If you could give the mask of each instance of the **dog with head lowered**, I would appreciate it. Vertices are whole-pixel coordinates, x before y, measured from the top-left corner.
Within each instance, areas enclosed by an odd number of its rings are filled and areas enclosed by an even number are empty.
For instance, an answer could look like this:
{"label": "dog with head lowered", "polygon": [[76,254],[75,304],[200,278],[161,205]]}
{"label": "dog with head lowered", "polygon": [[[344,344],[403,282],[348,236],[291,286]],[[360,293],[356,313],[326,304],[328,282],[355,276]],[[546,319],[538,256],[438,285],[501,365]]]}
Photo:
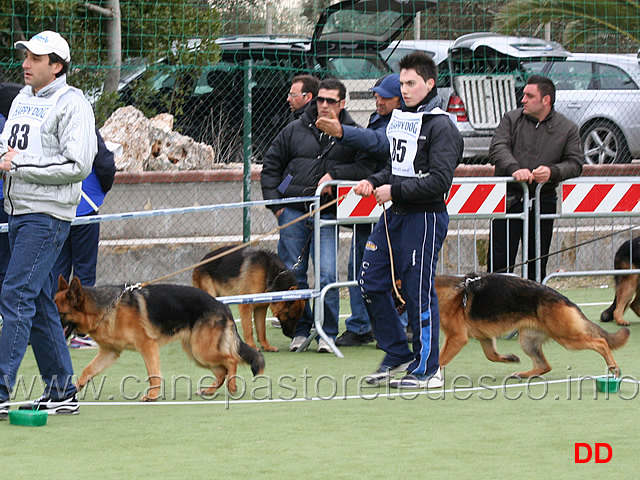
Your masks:
{"label": "dog with head lowered", "polygon": [[158,398],[162,381],[160,367],[160,346],[179,339],[184,350],[197,365],[212,370],[217,383],[199,391],[199,396],[212,395],[228,377],[227,389],[234,394],[236,390],[236,371],[239,363],[249,364],[254,375],[263,374],[265,362],[262,354],[244,343],[239,337],[231,312],[228,307],[201,290],[188,286],[158,284],[127,291],[121,286],[83,287],[78,279],[74,278],[70,284],[60,275],[58,292],[55,299],[63,325],[80,333],[90,335],[100,347],[97,355],[83,371],[76,384],[79,390],[92,378],[114,363],[125,349],[137,351],[143,356],[150,383],[148,394],[143,397],[142,401],[152,401]]}
{"label": "dog with head lowered", "polygon": [[533,369],[513,374],[520,377],[528,377],[545,374],[551,370],[542,350],[542,344],[551,338],[569,350],[592,349],[603,356],[609,369],[620,372],[611,351],[625,345],[630,333],[626,327],[612,335],[587,319],[578,307],[567,298],[551,288],[533,281],[509,275],[472,273],[465,276],[436,276],[436,285],[440,314],[440,327],[446,337],[440,355],[440,365],[447,365],[471,338],[478,339],[487,358],[495,362],[519,362],[517,355],[501,355],[496,350],[495,338],[517,329],[519,333],[519,342],[523,350],[533,361]]}
{"label": "dog with head lowered", "polygon": [[[220,257],[195,268],[192,274],[192,284],[215,297],[285,291],[298,289],[298,283],[293,272],[287,269],[276,253],[257,248],[247,247],[227,253],[234,246],[226,246],[215,250],[206,255],[202,261],[215,257]],[[284,334],[292,339],[298,321],[301,317],[306,305],[306,300],[294,300],[266,303],[238,304],[244,338],[247,345],[257,348],[253,336],[252,316],[259,343],[265,351],[278,351],[278,349],[270,344],[266,337],[266,316],[269,305],[273,313],[279,320]]]}
{"label": "dog with head lowered", "polygon": [[[601,317],[601,322],[608,322],[615,320],[618,325],[624,326],[628,326],[629,322],[623,319],[623,315],[627,308],[630,308],[636,315],[640,316],[640,275],[636,274],[614,276],[615,286],[615,296],[612,305],[602,312]],[[617,270],[636,269],[640,269],[640,237],[636,237],[623,243],[618,249],[614,258],[614,268]]]}

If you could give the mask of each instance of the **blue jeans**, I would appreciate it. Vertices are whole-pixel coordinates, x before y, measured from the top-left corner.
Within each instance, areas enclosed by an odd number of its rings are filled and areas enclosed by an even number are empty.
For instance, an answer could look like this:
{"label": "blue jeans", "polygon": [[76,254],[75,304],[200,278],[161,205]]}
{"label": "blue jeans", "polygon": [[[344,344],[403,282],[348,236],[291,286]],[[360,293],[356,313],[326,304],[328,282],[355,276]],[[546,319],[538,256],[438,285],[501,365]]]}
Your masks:
{"label": "blue jeans", "polygon": [[83,286],[91,287],[95,285],[100,231],[100,223],[94,223],[92,224],[76,225],[71,228],[69,235],[53,267],[53,276],[54,280],[53,293],[57,292],[58,278],[60,274],[67,280],[69,280],[73,269],[73,276],[78,278]]}
{"label": "blue jeans", "polygon": [[[315,242],[313,237],[314,227],[313,216],[281,230],[278,245],[278,254],[287,268],[291,269],[296,263],[302,252],[302,260],[294,273],[301,289],[309,288],[307,271],[310,257],[314,261]],[[320,242],[321,254],[320,279],[321,287],[336,281],[336,246],[337,226],[326,226],[321,228]],[[339,297],[337,289],[330,289],[325,298],[325,304],[323,329],[328,336],[335,339],[338,333]],[[314,318],[310,307],[307,302],[302,318],[298,321],[295,336],[308,336],[314,324]],[[289,207],[285,207],[282,214],[277,218],[280,226],[290,222],[303,215],[301,211]],[[335,215],[327,212],[321,218],[334,219]],[[307,246],[307,241],[311,235],[311,241]]]}
{"label": "blue jeans", "polygon": [[[349,287],[349,291],[351,314],[345,321],[346,330],[359,335],[365,334],[371,331],[371,323],[362,296],[360,286],[355,287]],[[356,264],[355,277],[359,273],[367,240],[371,231],[372,225],[368,224],[357,224],[353,235],[352,248],[350,252],[348,268],[348,280],[354,280],[354,250],[355,252],[355,266]]]}
{"label": "blue jeans", "polygon": [[76,391],[73,381],[73,367],[57,309],[52,297],[53,276],[52,268],[69,233],[70,222],[57,219],[45,214],[27,214],[18,216],[9,216],[9,241],[12,253],[0,295],[0,311],[5,319],[0,340],[0,401],[6,401],[17,380],[17,372],[30,340],[42,379],[47,386],[44,394],[54,399],[66,397]]}

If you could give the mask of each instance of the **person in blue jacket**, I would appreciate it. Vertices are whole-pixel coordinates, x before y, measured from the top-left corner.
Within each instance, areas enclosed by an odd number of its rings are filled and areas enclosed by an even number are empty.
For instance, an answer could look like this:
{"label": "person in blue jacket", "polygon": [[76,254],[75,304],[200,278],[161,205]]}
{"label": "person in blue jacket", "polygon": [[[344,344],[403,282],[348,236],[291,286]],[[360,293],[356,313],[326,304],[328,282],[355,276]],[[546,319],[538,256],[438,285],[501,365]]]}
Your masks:
{"label": "person in blue jacket", "polygon": [[[69,281],[71,274],[79,279],[83,286],[94,286],[96,282],[96,275],[100,226],[99,222],[72,226],[68,237],[53,268],[54,280],[61,275]],[[109,151],[96,128],[98,144],[98,152],[94,160],[92,170],[88,177],[82,183],[82,198],[76,213],[76,217],[97,215],[99,207],[103,204],[106,195],[113,185],[116,170],[113,153]],[[54,286],[54,292],[57,291],[57,282]]]}
{"label": "person in blue jacket", "polygon": [[[374,164],[374,173],[383,169],[389,160],[389,143],[386,133],[386,129],[394,109],[399,109],[402,105],[402,101],[399,78],[399,74],[391,74],[381,77],[371,89],[376,101],[376,111],[371,115],[366,129],[359,128],[349,125],[342,125],[338,119],[320,118],[315,125],[321,130],[337,139],[342,145],[356,149],[367,161]],[[365,345],[375,340],[372,330],[370,320],[359,287],[349,287],[351,314],[345,321],[346,330],[336,341],[336,346],[356,346]],[[361,264],[367,239],[371,231],[371,226],[367,224],[356,224],[353,238],[354,246],[350,251],[348,270],[348,280],[354,280],[354,262],[358,272]]]}

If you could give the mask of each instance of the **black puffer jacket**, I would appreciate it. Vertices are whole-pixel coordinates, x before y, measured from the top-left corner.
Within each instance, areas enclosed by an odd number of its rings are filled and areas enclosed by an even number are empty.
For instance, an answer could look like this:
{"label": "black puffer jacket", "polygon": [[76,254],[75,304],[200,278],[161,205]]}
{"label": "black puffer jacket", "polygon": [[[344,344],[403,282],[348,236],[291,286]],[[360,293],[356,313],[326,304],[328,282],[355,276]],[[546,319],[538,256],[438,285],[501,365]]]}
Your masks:
{"label": "black puffer jacket", "polygon": [[[314,101],[309,104],[301,118],[287,125],[276,137],[264,157],[261,181],[264,200],[304,196],[313,196],[321,178],[328,172],[334,180],[360,180],[370,174],[373,170],[372,162],[355,162],[357,150],[345,147],[330,136],[327,146],[321,147],[320,131],[314,126],[317,118],[317,107]],[[345,109],[340,112],[340,120],[343,125],[357,126]],[[308,204],[286,204],[301,211],[307,211]],[[279,205],[268,206],[274,212],[283,207]]]}

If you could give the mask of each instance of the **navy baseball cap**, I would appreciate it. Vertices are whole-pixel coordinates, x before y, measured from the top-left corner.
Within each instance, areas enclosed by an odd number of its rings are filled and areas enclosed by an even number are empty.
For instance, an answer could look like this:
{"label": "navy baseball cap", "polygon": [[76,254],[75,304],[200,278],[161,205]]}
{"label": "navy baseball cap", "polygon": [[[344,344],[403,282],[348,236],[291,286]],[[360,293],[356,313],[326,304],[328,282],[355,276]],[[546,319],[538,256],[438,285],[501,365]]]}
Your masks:
{"label": "navy baseball cap", "polygon": [[390,74],[378,80],[378,81],[374,87],[369,90],[371,90],[379,95],[383,98],[387,98],[398,97],[402,98],[401,89],[399,79],[399,74],[395,73],[396,74]]}

